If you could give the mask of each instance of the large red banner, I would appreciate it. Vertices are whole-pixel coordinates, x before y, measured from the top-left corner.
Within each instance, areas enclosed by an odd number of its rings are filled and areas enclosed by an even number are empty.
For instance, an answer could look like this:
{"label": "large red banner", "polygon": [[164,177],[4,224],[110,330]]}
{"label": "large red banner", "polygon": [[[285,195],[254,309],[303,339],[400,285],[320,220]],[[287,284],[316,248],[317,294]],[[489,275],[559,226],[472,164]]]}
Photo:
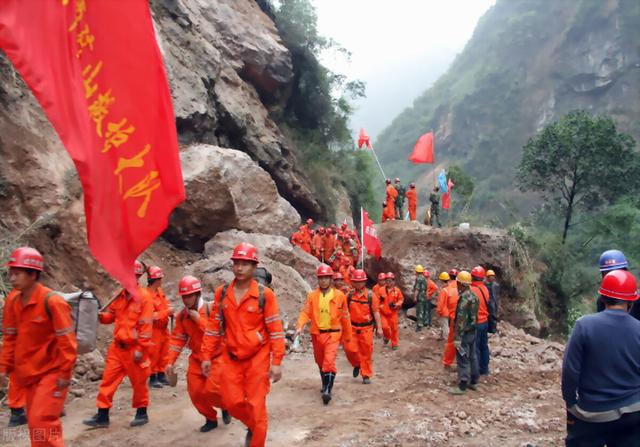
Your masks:
{"label": "large red banner", "polygon": [[165,71],[155,37],[147,0],[1,0],[0,5],[0,45],[35,95],[72,158],[83,186],[89,245],[93,254],[109,273],[130,290],[134,289],[133,261],[166,227],[170,213],[185,197],[179,158],[174,116]]}
{"label": "large red banner", "polygon": [[380,239],[378,238],[377,231],[372,220],[370,218],[367,212],[362,208],[362,221],[361,223],[363,227],[363,245],[367,250],[368,253],[378,259],[380,259],[382,252],[382,247]]}

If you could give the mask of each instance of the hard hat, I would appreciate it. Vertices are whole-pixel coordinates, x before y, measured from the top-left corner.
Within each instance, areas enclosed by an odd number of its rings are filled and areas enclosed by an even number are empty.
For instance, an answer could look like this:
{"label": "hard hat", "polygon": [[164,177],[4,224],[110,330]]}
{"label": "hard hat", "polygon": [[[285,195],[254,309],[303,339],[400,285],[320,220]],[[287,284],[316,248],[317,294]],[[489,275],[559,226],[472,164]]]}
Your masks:
{"label": "hard hat", "polygon": [[619,269],[628,268],[628,262],[624,254],[619,250],[608,250],[602,253],[599,260],[599,268],[601,272],[605,272]]}
{"label": "hard hat", "polygon": [[329,276],[332,277],[334,273],[331,267],[325,264],[321,264],[317,269],[316,276],[319,277],[325,277]]}
{"label": "hard hat", "polygon": [[488,277],[492,276],[496,276],[496,275],[494,271],[490,269],[491,270],[487,270],[486,275]]}
{"label": "hard hat", "polygon": [[449,274],[446,272],[441,272],[438,278],[443,281],[449,281],[451,279]]}
{"label": "hard hat", "polygon": [[458,270],[454,268],[449,271],[449,276],[454,279],[456,278],[458,274]]}
{"label": "hard hat", "polygon": [[637,281],[633,274],[624,270],[615,270],[606,274],[603,279],[599,290],[599,294],[606,297],[627,301],[634,301],[638,299]]}
{"label": "hard hat", "polygon": [[400,181],[400,179],[399,178],[395,178],[394,181],[395,183],[399,183]]}
{"label": "hard hat", "polygon": [[381,273],[379,273],[377,279],[379,280],[377,281],[382,281],[387,279],[387,275],[383,272]]}
{"label": "hard hat", "polygon": [[337,280],[344,280],[342,273],[338,272],[336,273],[334,273],[332,278],[334,281]]}
{"label": "hard hat", "polygon": [[388,272],[386,275],[387,279],[394,279],[395,281],[395,274],[391,272]]}
{"label": "hard hat", "polygon": [[134,273],[137,275],[143,275],[145,271],[144,272],[144,267],[142,263],[140,261],[136,260],[134,262]]}
{"label": "hard hat", "polygon": [[463,284],[470,285],[471,285],[472,281],[472,279],[471,274],[467,271],[461,271],[457,274],[456,278],[458,282]]}
{"label": "hard hat", "polygon": [[348,224],[344,222],[341,224],[341,228],[346,229],[348,228]]}
{"label": "hard hat", "polygon": [[258,263],[258,255],[257,248],[253,245],[249,243],[243,242],[235,247],[232,255],[231,260],[244,260],[253,262]]}
{"label": "hard hat", "polygon": [[318,231],[320,234],[324,234],[325,232],[325,228],[321,227],[320,227]]}
{"label": "hard hat", "polygon": [[36,249],[29,247],[20,247],[13,251],[6,265],[7,267],[24,268],[40,271],[44,271],[44,258]]}
{"label": "hard hat", "polygon": [[429,276],[430,278],[430,272],[427,270],[426,269],[423,273],[424,276],[428,278]]}
{"label": "hard hat", "polygon": [[365,281],[367,280],[367,276],[365,271],[361,269],[357,269],[352,271],[350,277],[351,281],[358,282]]}
{"label": "hard hat", "polygon": [[423,273],[424,271],[424,267],[421,265],[416,265],[415,270],[416,273]]}
{"label": "hard hat", "polygon": [[479,266],[476,266],[472,269],[471,274],[474,278],[483,279],[486,277],[486,273],[484,268],[483,267],[478,265]]}
{"label": "hard hat", "polygon": [[391,182],[391,180],[389,179],[387,179],[385,180],[386,184],[390,184]]}
{"label": "hard hat", "polygon": [[188,275],[184,277],[179,281],[178,290],[178,294],[181,296],[187,295],[198,292],[202,292],[202,286],[200,280],[193,276]]}
{"label": "hard hat", "polygon": [[413,182],[409,184],[410,188],[415,188],[416,187],[415,182],[414,184]]}
{"label": "hard hat", "polygon": [[312,225],[314,223],[313,219],[309,218],[308,220],[307,218],[306,224],[308,225]]}
{"label": "hard hat", "polygon": [[161,268],[157,266],[150,266],[148,269],[148,278],[151,279],[160,279],[164,277],[164,274]]}

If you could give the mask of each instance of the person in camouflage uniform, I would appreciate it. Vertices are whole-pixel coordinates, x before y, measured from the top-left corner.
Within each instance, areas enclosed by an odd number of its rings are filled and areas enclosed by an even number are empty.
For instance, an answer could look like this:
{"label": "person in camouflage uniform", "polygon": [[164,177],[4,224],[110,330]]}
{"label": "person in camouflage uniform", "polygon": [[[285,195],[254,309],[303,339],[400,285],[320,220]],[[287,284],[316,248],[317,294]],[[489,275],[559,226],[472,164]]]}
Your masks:
{"label": "person in camouflage uniform", "polygon": [[439,227],[442,227],[440,220],[439,221],[440,196],[439,192],[440,190],[439,186],[435,186],[432,192],[429,197],[430,204],[431,202],[430,209],[431,218],[430,223],[434,227],[436,220]]}
{"label": "person in camouflage uniform", "polygon": [[405,199],[406,192],[406,188],[402,185],[399,178],[395,178],[394,182],[394,186],[398,193],[395,202],[395,207],[396,219],[404,220],[403,208]]}
{"label": "person in camouflage uniform", "polygon": [[427,314],[428,310],[427,293],[427,280],[424,275],[424,267],[421,265],[417,265],[415,269],[416,274],[416,278],[413,289],[413,298],[416,305],[416,332],[421,331],[423,327],[427,325],[427,321],[431,325],[430,319],[428,320]]}
{"label": "person in camouflage uniform", "polygon": [[457,285],[459,294],[459,298],[456,310],[454,322],[454,345],[456,349],[456,356],[459,384],[448,391],[452,394],[457,395],[463,395],[467,388],[475,390],[479,375],[478,363],[475,344],[477,316],[479,304],[477,296],[470,290],[472,279],[470,272],[462,271],[457,276]]}

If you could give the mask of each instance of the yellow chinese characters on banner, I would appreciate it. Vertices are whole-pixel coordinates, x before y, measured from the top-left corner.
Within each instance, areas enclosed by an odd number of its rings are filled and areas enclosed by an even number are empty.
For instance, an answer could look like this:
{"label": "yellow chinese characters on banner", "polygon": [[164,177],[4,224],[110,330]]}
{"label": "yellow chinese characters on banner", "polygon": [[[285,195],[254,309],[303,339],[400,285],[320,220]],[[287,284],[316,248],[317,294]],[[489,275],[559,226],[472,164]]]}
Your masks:
{"label": "yellow chinese characters on banner", "polygon": [[113,173],[117,180],[118,192],[123,201],[134,200],[137,207],[136,216],[142,219],[146,217],[153,194],[162,184],[158,171],[145,166],[145,158],[152,150],[151,144],[146,144],[141,151],[127,145],[128,140],[136,131],[135,125],[126,117],[112,118],[112,109],[117,100],[117,93],[107,86],[101,86],[97,80],[105,64],[104,60],[96,60],[94,49],[98,42],[85,18],[89,7],[86,0],[60,0],[62,7],[74,7],[74,19],[67,31],[72,35],[77,46],[76,57],[83,63],[82,78],[84,93],[88,103],[87,112],[89,117],[95,124],[96,135],[103,141],[101,153],[108,154],[113,150],[118,151],[118,162]]}

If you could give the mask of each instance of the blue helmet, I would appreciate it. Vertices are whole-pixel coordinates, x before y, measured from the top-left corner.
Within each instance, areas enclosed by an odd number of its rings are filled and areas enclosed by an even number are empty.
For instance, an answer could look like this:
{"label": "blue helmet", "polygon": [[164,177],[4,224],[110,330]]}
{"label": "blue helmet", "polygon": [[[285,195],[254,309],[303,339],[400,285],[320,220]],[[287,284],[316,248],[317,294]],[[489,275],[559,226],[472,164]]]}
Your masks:
{"label": "blue helmet", "polygon": [[628,262],[624,254],[619,250],[608,250],[602,253],[599,260],[599,266],[600,272],[606,272],[614,270],[618,270],[628,268]]}

